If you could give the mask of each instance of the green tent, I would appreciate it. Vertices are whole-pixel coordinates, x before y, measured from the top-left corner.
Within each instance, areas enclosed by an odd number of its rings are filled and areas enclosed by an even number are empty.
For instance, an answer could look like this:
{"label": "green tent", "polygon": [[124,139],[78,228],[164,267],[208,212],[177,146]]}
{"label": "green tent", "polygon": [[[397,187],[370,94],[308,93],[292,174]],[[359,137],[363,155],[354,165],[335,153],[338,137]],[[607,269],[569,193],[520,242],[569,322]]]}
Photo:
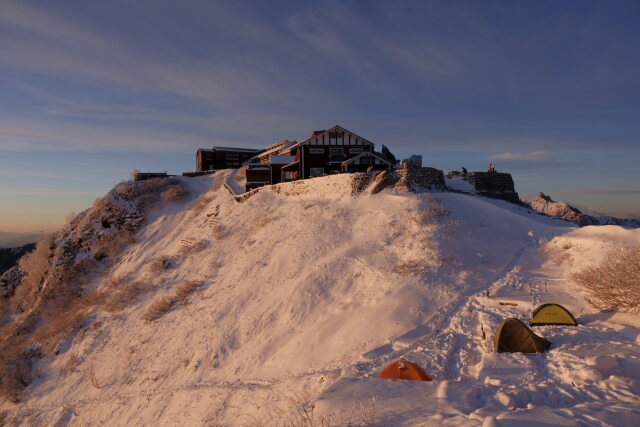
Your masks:
{"label": "green tent", "polygon": [[499,326],[494,338],[494,350],[497,352],[511,352],[534,353],[543,352],[549,348],[551,343],[545,339],[536,335],[522,322],[518,319],[514,318],[504,319]]}
{"label": "green tent", "polygon": [[578,325],[578,323],[571,313],[561,305],[548,303],[540,306],[534,310],[530,324],[531,326],[542,325]]}

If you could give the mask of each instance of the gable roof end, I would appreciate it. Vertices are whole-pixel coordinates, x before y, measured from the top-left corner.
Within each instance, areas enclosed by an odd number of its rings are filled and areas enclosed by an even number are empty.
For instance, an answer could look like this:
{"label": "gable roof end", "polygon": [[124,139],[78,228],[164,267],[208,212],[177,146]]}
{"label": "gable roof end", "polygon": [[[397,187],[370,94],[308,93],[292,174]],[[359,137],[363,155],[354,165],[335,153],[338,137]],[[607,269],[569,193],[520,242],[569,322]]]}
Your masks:
{"label": "gable roof end", "polygon": [[342,165],[346,165],[351,162],[361,157],[365,156],[369,156],[374,157],[390,165],[392,164],[387,160],[373,153],[369,152],[363,152],[353,157],[346,160],[346,161],[342,162]]}

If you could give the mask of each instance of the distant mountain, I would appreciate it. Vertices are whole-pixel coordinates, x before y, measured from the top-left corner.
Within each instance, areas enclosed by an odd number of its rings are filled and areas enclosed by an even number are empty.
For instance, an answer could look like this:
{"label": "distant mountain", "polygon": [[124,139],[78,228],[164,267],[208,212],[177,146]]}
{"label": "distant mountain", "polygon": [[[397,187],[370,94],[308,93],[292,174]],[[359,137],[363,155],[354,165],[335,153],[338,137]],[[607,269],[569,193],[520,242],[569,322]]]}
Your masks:
{"label": "distant mountain", "polygon": [[541,192],[528,204],[535,210],[544,214],[561,218],[565,220],[578,223],[580,226],[593,225],[616,225],[630,227],[640,227],[640,220],[636,219],[622,218],[618,218],[610,216],[594,216],[583,213],[578,209],[566,203],[552,200],[551,197]]}
{"label": "distant mountain", "polygon": [[34,243],[42,238],[47,233],[20,233],[4,232],[0,231],[0,248],[14,248],[22,246],[30,243]]}
{"label": "distant mountain", "polygon": [[18,259],[23,255],[29,252],[35,248],[35,243],[30,243],[19,247],[11,248],[0,248],[0,276],[7,270],[16,265]]}

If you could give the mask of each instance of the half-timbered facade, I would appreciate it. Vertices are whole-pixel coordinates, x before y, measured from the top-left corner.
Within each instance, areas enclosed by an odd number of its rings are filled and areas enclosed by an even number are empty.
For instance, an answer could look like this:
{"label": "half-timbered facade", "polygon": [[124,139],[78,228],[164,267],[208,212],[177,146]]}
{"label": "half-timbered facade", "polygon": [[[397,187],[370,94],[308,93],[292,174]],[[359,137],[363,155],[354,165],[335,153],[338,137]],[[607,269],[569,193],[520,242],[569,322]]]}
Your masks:
{"label": "half-timbered facade", "polygon": [[390,162],[382,157],[371,152],[364,152],[347,160],[342,163],[342,171],[347,173],[360,172],[364,172],[370,170],[381,170],[388,169],[392,166]]}
{"label": "half-timbered facade", "polygon": [[299,178],[304,179],[338,173],[342,173],[342,164],[344,161],[354,157],[364,152],[372,152],[375,144],[337,125],[327,130],[313,132],[312,136],[292,147],[297,150],[296,154],[299,160],[298,170]]}
{"label": "half-timbered facade", "polygon": [[260,186],[262,182],[267,183],[265,168],[269,169],[269,184],[323,176],[337,173],[363,171],[370,169],[384,169],[392,167],[391,163],[378,154],[374,152],[374,144],[368,140],[337,125],[329,129],[313,131],[309,138],[301,142],[285,140],[267,147],[259,152],[244,163],[248,168],[246,172],[247,180],[247,190]]}

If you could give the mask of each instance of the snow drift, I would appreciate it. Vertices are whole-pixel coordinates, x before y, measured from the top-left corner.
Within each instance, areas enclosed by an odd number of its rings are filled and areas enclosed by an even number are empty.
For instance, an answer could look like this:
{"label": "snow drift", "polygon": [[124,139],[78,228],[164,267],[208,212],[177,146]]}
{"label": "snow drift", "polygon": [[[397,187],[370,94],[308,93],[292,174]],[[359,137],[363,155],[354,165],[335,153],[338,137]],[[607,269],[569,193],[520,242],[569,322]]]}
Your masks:
{"label": "snow drift", "polygon": [[[239,204],[221,183],[228,170],[212,176],[176,179],[189,194],[150,207],[128,241],[100,275],[86,277],[82,289],[117,293],[127,304],[92,305],[54,351],[35,362],[36,375],[19,403],[3,403],[5,423],[49,424],[258,425],[523,425],[530,421],[561,425],[635,425],[640,419],[639,321],[626,315],[600,312],[587,304],[570,279],[573,267],[548,254],[566,249],[549,250],[561,239],[579,239],[585,253],[601,238],[599,227],[584,227],[574,238],[575,224],[543,216],[504,201],[453,193],[414,193],[392,188],[354,195],[349,174],[306,180],[303,185],[282,184],[277,191],[263,189]],[[542,302],[558,302],[571,310],[582,326],[567,328],[545,325],[534,330],[553,344],[547,354],[531,355],[492,352],[493,331],[505,317],[525,319]],[[376,379],[383,367],[398,359],[410,360],[425,368],[435,381],[427,383]],[[631,244],[640,246],[640,235],[612,226]],[[90,232],[83,238],[93,242],[96,233]]]}

